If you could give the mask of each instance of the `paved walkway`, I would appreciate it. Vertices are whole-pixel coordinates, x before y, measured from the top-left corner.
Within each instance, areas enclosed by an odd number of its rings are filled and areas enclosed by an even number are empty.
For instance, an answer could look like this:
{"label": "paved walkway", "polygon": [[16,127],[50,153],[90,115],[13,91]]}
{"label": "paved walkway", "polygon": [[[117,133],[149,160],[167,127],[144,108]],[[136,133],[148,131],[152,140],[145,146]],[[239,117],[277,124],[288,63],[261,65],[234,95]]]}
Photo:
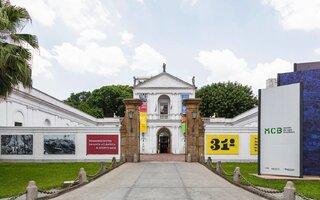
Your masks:
{"label": "paved walkway", "polygon": [[140,154],[140,158],[141,162],[148,161],[148,162],[153,161],[179,161],[184,162],[185,160],[185,154],[174,154],[166,153],[162,153],[160,154]]}
{"label": "paved walkway", "polygon": [[199,199],[199,200],[214,199],[235,200],[264,199],[237,187],[231,184],[214,174],[203,166],[197,163],[173,162],[143,162],[139,163],[127,163],[94,181],[80,188],[65,194],[54,199],[59,200],[108,200],[106,199],[115,200],[126,199],[130,200],[145,199]]}

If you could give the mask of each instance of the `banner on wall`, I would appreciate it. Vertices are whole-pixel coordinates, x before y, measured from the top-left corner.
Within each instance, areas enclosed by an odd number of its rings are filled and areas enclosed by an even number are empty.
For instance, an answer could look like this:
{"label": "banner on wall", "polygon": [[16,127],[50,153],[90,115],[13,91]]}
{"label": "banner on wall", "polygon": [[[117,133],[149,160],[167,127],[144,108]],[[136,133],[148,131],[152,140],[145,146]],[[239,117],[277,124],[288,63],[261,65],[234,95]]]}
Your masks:
{"label": "banner on wall", "polygon": [[142,93],[144,94],[139,94],[139,99],[142,100],[142,104],[139,108],[140,114],[140,133],[146,133],[147,131],[147,94],[146,94]]}
{"label": "banner on wall", "polygon": [[250,137],[250,155],[258,155],[258,134],[251,134]]}
{"label": "banner on wall", "polygon": [[186,132],[186,123],[182,123],[181,126],[181,131],[184,135]]}
{"label": "banner on wall", "polygon": [[259,138],[260,142],[259,151],[259,174],[285,175],[286,176],[295,176],[302,177],[302,148],[303,143],[302,134],[302,88],[299,82],[298,84],[294,84],[259,90],[259,128]]}
{"label": "banner on wall", "polygon": [[55,135],[45,135],[43,136],[44,142],[44,154],[75,154],[75,134],[57,134]]}
{"label": "banner on wall", "polygon": [[1,135],[1,154],[4,155],[32,155],[33,153],[33,135]]}
{"label": "banner on wall", "polygon": [[[189,94],[181,94],[181,98],[182,102],[184,99],[188,99],[189,98]],[[182,104],[182,108],[181,112],[182,114],[186,114],[186,106]]]}
{"label": "banner on wall", "polygon": [[142,102],[142,104],[139,108],[140,113],[146,113],[147,111],[147,102]]}
{"label": "banner on wall", "polygon": [[239,135],[223,134],[208,134],[210,135],[206,135],[206,153],[209,155],[219,154],[224,155],[235,155],[239,154]]}
{"label": "banner on wall", "polygon": [[147,131],[147,113],[140,113],[140,132],[143,133],[141,132],[146,133]]}
{"label": "banner on wall", "polygon": [[118,154],[118,143],[119,145],[118,139],[118,135],[87,135],[87,155],[90,154]]}

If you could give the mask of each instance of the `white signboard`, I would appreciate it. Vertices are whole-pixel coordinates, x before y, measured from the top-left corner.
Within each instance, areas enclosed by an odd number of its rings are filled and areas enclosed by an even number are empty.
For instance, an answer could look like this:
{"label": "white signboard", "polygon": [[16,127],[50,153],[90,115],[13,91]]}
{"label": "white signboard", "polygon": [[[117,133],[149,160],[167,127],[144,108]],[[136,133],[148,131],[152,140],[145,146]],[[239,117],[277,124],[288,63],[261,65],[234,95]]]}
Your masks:
{"label": "white signboard", "polygon": [[264,89],[259,91],[259,98],[260,102],[259,113],[259,139],[260,143],[259,150],[259,174],[281,175],[290,176],[295,176],[299,177],[302,176],[302,150],[301,146],[302,142],[301,135],[302,135],[301,128],[301,110],[302,102],[300,83],[266,89]]}

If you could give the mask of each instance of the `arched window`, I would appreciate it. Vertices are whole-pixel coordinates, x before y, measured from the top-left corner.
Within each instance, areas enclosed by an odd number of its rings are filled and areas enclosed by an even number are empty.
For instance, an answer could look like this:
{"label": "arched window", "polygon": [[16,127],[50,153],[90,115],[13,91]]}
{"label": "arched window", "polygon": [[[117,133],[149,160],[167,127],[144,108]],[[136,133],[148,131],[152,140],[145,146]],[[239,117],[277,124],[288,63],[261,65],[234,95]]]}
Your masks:
{"label": "arched window", "polygon": [[45,119],[44,124],[45,127],[50,127],[51,125],[51,121],[49,119]]}
{"label": "arched window", "polygon": [[14,126],[23,126],[24,122],[24,116],[22,112],[21,111],[17,111],[14,115],[14,120],[13,118]]}
{"label": "arched window", "polygon": [[158,99],[159,109],[160,107],[159,112],[160,115],[165,115],[169,114],[170,103],[170,99],[168,95],[161,95]]}

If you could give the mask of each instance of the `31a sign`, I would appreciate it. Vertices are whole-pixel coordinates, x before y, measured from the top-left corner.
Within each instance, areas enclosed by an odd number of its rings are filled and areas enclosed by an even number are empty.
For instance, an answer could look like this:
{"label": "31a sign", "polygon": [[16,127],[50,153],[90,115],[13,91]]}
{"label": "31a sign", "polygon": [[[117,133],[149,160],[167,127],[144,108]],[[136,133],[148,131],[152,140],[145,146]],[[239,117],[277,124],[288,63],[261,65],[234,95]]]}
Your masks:
{"label": "31a sign", "polygon": [[207,154],[227,154],[234,155],[239,154],[239,135],[233,135],[227,134],[223,135],[219,134],[213,134],[211,135],[207,135],[206,138],[206,150]]}

